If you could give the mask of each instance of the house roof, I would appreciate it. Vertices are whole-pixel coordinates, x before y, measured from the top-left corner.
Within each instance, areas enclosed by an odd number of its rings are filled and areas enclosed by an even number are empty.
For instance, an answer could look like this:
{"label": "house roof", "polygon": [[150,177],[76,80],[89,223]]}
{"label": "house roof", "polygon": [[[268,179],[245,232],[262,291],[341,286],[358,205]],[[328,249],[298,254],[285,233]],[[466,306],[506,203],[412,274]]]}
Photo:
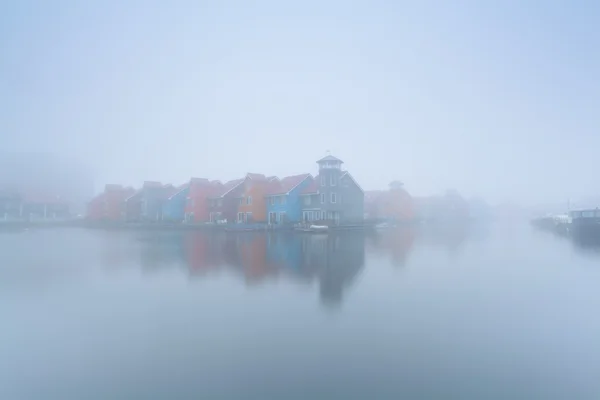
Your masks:
{"label": "house roof", "polygon": [[246,177],[252,179],[250,180],[262,181],[267,180],[267,178],[264,174],[252,173],[247,173]]}
{"label": "house roof", "polygon": [[135,188],[133,192],[129,192],[129,196],[125,199],[126,202],[130,200],[139,195],[141,195],[142,191],[142,189],[139,189],[135,190]]}
{"label": "house roof", "polygon": [[285,177],[279,181],[275,181],[268,191],[266,196],[282,194],[286,194],[290,192],[299,185],[311,175],[307,173],[303,174]]}
{"label": "house roof", "polygon": [[174,191],[170,191],[168,198],[168,200],[170,200],[190,187],[190,183],[186,183],[186,184],[181,185],[173,190]]}
{"label": "house roof", "polygon": [[340,159],[331,155],[327,155],[316,162],[319,163],[329,161],[333,161],[342,163],[344,162]]}
{"label": "house roof", "polygon": [[209,184],[211,183],[208,179],[204,178],[199,178],[193,177],[190,179],[190,183],[193,184]]}
{"label": "house roof", "polygon": [[233,180],[226,182],[227,183],[221,185],[220,190],[217,190],[213,196],[211,197],[215,198],[219,198],[223,197],[228,193],[234,189],[245,181],[245,177],[240,179]]}
{"label": "house roof", "polygon": [[163,187],[163,186],[160,182],[154,181],[145,181],[143,184],[143,188],[154,188]]}
{"label": "house roof", "polygon": [[318,193],[318,187],[319,175],[316,175],[311,183],[304,188],[300,194],[305,194],[303,195],[310,194],[314,194]]}
{"label": "house roof", "polygon": [[364,193],[364,191],[354,178],[353,178],[349,172],[345,171],[340,177],[340,179],[342,179],[346,176],[348,176],[359,189],[360,190]]}

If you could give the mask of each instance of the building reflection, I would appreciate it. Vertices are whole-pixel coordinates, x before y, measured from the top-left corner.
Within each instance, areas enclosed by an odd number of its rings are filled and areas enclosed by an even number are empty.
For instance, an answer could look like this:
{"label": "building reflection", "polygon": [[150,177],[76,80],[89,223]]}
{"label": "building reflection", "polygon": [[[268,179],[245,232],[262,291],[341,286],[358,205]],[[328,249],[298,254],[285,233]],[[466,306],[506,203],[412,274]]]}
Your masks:
{"label": "building reflection", "polygon": [[[139,260],[146,273],[176,266],[184,266],[190,276],[195,278],[205,276],[213,272],[227,270],[243,278],[246,284],[253,285],[281,275],[292,281],[318,284],[321,302],[328,305],[340,304],[343,299],[345,289],[350,286],[364,266],[365,260],[365,235],[361,232],[317,234],[271,233],[228,233],[178,232],[164,233],[151,232],[138,235],[137,240],[140,255]],[[105,257],[105,261],[111,262],[111,257]]]}
{"label": "building reflection", "polygon": [[411,251],[413,247],[417,233],[415,229],[411,227],[407,227],[403,228],[393,229],[381,232],[377,232],[370,236],[368,241],[369,245],[368,247],[380,253],[389,254],[391,264],[396,267],[402,267],[406,265]]}

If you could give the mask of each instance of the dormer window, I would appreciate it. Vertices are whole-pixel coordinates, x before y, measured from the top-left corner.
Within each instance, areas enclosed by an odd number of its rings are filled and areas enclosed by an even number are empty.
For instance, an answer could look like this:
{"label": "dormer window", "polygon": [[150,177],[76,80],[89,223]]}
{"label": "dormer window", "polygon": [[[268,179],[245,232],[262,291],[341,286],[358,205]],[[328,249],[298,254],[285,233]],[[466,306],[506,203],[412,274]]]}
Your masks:
{"label": "dormer window", "polygon": [[336,178],[335,174],[332,174],[330,177],[330,186],[336,186]]}

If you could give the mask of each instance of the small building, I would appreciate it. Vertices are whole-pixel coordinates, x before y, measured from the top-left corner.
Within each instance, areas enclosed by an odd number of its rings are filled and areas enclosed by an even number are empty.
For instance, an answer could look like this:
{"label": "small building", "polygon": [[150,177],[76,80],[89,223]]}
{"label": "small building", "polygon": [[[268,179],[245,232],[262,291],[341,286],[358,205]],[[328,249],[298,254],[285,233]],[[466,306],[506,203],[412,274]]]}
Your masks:
{"label": "small building", "polygon": [[245,178],[233,180],[217,186],[212,194],[207,198],[209,214],[209,222],[219,223],[217,222],[228,223],[236,221],[240,196],[241,196],[244,191],[244,187],[243,185]]}
{"label": "small building", "polygon": [[185,209],[190,190],[190,183],[182,185],[175,189],[173,194],[166,199],[162,206],[162,220],[166,222],[183,222],[185,218]]}
{"label": "small building", "polygon": [[149,222],[162,220],[162,215],[163,205],[167,200],[176,190],[172,185],[164,185],[159,182],[150,181],[146,181],[141,188],[126,199],[125,213],[127,221],[134,222]]}
{"label": "small building", "polygon": [[208,179],[200,178],[192,178],[190,181],[190,187],[185,209],[185,220],[190,223],[206,223],[211,221],[210,214],[210,207],[209,205],[210,199],[223,191],[223,184],[219,181],[209,181]]}
{"label": "small building", "polygon": [[302,210],[303,206],[301,194],[304,189],[313,183],[314,179],[309,173],[304,174],[289,176],[282,179],[272,179],[269,190],[266,196],[267,218],[268,224],[274,224],[295,223],[302,222]]}
{"label": "small building", "polygon": [[403,184],[399,181],[395,181],[389,184],[389,190],[369,191],[365,192],[365,217],[371,220],[382,220],[400,222],[412,221],[415,217],[414,205],[412,197],[404,188]]}
{"label": "small building", "polygon": [[104,190],[104,191],[95,197],[88,203],[87,210],[87,219],[95,221],[110,221],[115,222],[124,220],[126,212],[125,204],[127,199],[135,193],[134,189],[130,187],[124,187],[117,184],[106,184]]}
{"label": "small building", "polygon": [[269,180],[264,174],[248,173],[245,178],[242,184],[242,190],[238,197],[238,203],[236,219],[236,223],[267,223],[267,213],[266,196],[270,189],[270,185],[278,179],[272,176]]}
{"label": "small building", "polygon": [[319,173],[313,182],[303,189],[301,193],[303,197],[302,220],[306,222],[323,221],[329,224],[347,224],[362,223],[364,219],[364,192],[348,171],[342,170],[343,161],[333,156],[329,155],[317,161],[319,168]]}

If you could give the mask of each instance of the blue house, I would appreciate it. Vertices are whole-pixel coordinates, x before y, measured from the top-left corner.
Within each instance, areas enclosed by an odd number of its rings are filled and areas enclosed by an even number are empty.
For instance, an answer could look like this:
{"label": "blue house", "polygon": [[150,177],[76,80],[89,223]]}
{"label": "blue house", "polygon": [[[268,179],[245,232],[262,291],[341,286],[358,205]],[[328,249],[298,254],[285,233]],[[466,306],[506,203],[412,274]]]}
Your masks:
{"label": "blue house", "polygon": [[186,184],[177,188],[178,190],[172,195],[166,199],[162,206],[162,217],[163,221],[168,222],[183,222],[185,217],[185,209],[187,200],[189,196],[190,188],[190,184]]}
{"label": "blue house", "polygon": [[266,197],[267,199],[267,222],[272,225],[276,224],[297,223],[302,221],[302,198],[300,195],[304,188],[312,183],[313,177],[309,174],[304,174],[300,175],[291,176],[278,180],[274,179]]}

